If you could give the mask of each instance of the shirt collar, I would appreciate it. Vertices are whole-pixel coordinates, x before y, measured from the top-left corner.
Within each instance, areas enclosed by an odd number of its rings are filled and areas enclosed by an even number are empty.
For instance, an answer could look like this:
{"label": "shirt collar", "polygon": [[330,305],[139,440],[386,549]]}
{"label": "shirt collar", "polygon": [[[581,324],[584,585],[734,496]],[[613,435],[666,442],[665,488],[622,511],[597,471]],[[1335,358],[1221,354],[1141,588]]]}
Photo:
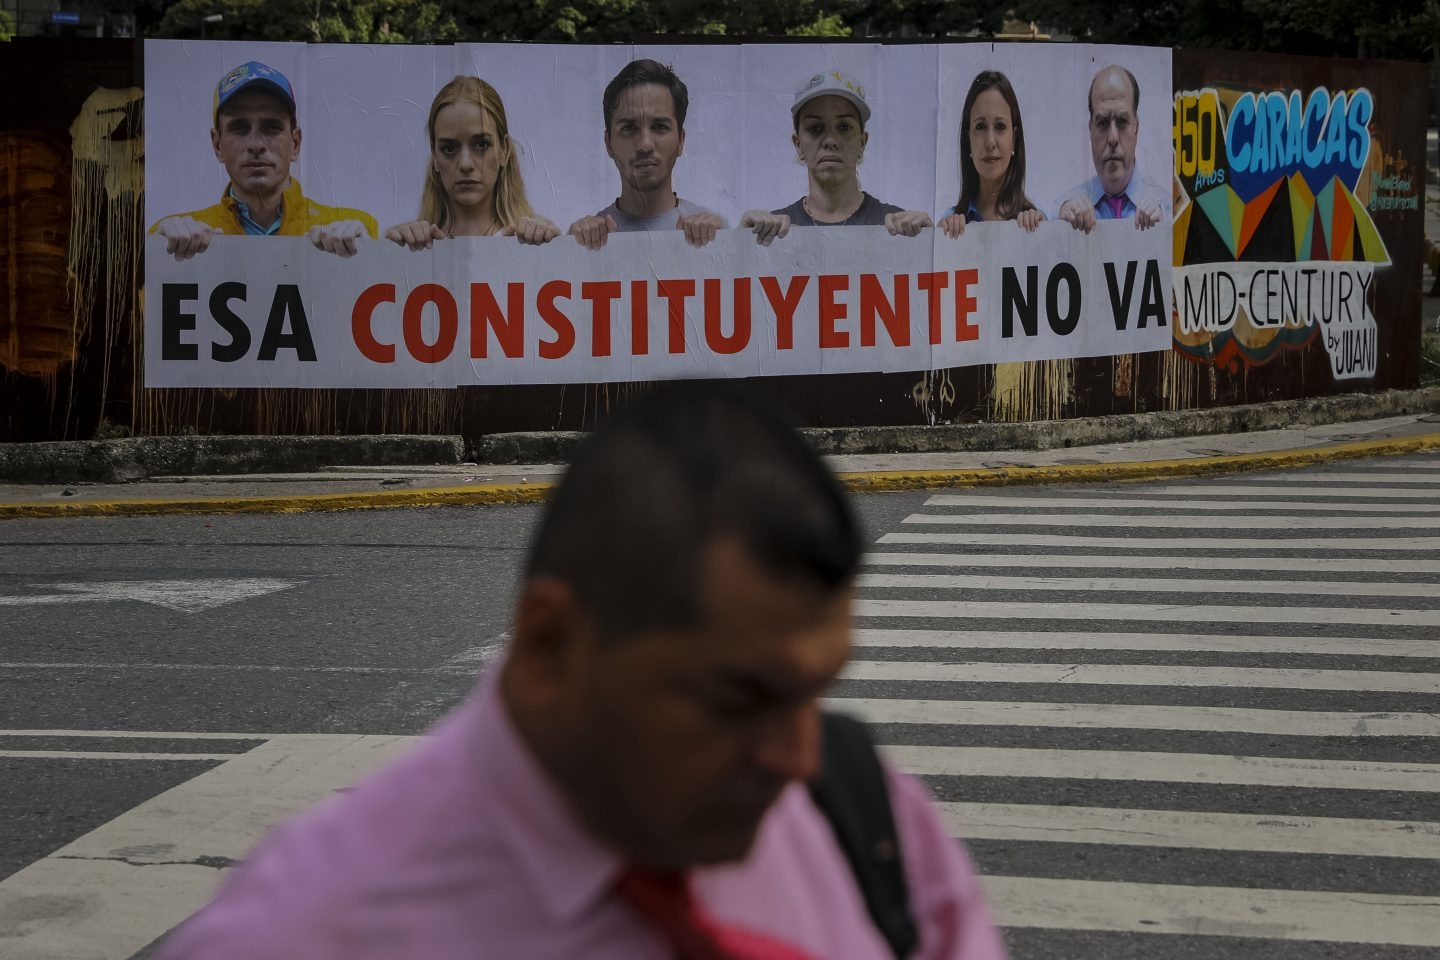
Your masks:
{"label": "shirt collar", "polygon": [[502,661],[493,664],[482,681],[470,753],[482,778],[488,780],[488,794],[496,800],[496,809],[483,813],[496,821],[497,832],[525,881],[553,922],[571,923],[609,892],[622,867],[619,855],[596,840],[581,826],[565,798],[522,740],[502,700],[499,679],[504,667]]}
{"label": "shirt collar", "polygon": [[249,207],[234,194],[233,184],[228,184],[221,199],[223,204],[233,210],[243,226],[253,224],[261,235],[275,235],[284,223],[284,213],[287,208],[297,208],[304,200],[298,180],[291,175],[288,185],[282,193],[281,201],[276,220],[270,226],[258,225],[251,217]]}
{"label": "shirt collar", "polygon": [[[1138,160],[1131,171],[1131,177],[1119,195],[1127,197],[1132,197],[1137,186],[1146,182],[1143,175],[1141,166]],[[1096,205],[1108,195],[1102,183],[1101,177],[1097,173],[1088,180],[1090,198]]]}

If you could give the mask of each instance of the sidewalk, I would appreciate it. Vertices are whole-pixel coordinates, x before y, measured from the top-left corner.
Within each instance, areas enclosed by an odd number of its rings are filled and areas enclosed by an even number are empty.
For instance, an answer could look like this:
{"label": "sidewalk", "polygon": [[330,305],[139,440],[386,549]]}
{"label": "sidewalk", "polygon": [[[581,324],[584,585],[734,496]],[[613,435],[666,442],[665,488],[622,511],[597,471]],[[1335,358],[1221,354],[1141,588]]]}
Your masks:
{"label": "sidewalk", "polygon": [[[870,491],[959,487],[1165,479],[1303,466],[1333,461],[1440,449],[1440,413],[1420,413],[1365,421],[1040,450],[831,455],[827,459],[851,489]],[[563,464],[530,464],[367,467],[333,466],[302,473],[159,477],[137,483],[0,484],[0,519],[27,517],[266,513],[540,501],[563,470]]]}

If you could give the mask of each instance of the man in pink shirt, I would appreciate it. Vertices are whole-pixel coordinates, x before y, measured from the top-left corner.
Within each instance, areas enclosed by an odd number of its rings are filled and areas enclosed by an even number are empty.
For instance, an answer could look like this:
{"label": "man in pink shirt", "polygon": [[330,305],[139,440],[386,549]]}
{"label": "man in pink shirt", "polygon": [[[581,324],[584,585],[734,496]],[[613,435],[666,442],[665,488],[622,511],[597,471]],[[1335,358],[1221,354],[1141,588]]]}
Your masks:
{"label": "man in pink shirt", "polygon": [[[849,657],[854,579],[863,547],[843,490],[806,443],[757,403],[718,388],[687,384],[655,392],[620,414],[583,444],[548,507],[535,537],[517,601],[513,639],[502,665],[487,674],[476,693],[406,757],[271,834],[226,880],[215,900],[170,936],[161,955],[168,960],[442,960],[584,958],[615,960],[884,960],[897,955],[876,922],[836,826],[806,786],[821,774],[820,697]],[[887,767],[875,779],[888,797],[903,870],[911,958],[1003,960],[1005,951],[963,849],[949,837],[919,782]]]}

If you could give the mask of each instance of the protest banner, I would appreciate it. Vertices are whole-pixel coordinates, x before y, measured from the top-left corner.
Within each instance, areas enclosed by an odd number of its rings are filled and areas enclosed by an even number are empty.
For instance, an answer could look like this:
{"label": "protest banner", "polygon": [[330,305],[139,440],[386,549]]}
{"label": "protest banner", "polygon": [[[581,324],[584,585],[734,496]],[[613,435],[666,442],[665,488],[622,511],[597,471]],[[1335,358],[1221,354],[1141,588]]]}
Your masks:
{"label": "protest banner", "polygon": [[[145,385],[155,387],[431,387],[934,370],[971,365],[1165,351],[1171,344],[1170,51],[1089,46],[712,44],[666,47],[471,45],[412,47],[154,41],[146,44],[147,127]],[[1071,206],[1105,165],[1132,184],[1125,209],[1090,198],[1091,216],[1076,223]],[[1122,102],[1109,148],[1091,135],[1090,87],[1105,79],[1119,86]],[[649,76],[602,97],[645,60],[673,67],[682,89]],[[758,244],[747,211],[789,217],[789,233]],[[674,212],[646,219],[630,205],[656,186]],[[851,118],[812,136],[809,116],[827,101]],[[835,183],[849,183],[856,203],[828,217],[822,203]],[[561,234],[536,247],[508,235],[547,221]],[[609,216],[603,249],[587,249],[565,230],[594,229]],[[477,119],[473,140],[446,132],[472,101]],[[479,230],[465,230],[465,203],[488,190]],[[650,116],[668,111],[673,129],[654,128]],[[505,212],[527,198],[530,220]],[[645,123],[626,127],[633,104]]]}

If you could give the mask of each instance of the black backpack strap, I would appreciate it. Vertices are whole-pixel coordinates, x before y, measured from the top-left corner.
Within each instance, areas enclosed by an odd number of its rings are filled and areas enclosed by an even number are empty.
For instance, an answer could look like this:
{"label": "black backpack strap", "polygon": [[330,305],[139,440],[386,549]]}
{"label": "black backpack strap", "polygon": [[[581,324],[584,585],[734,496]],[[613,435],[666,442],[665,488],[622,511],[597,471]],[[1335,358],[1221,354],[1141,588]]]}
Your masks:
{"label": "black backpack strap", "polygon": [[910,911],[903,863],[884,770],[866,726],[855,718],[825,712],[822,723],[822,771],[809,786],[813,800],[829,821],[849,862],[872,919],[899,960],[909,957],[918,945],[918,934]]}

